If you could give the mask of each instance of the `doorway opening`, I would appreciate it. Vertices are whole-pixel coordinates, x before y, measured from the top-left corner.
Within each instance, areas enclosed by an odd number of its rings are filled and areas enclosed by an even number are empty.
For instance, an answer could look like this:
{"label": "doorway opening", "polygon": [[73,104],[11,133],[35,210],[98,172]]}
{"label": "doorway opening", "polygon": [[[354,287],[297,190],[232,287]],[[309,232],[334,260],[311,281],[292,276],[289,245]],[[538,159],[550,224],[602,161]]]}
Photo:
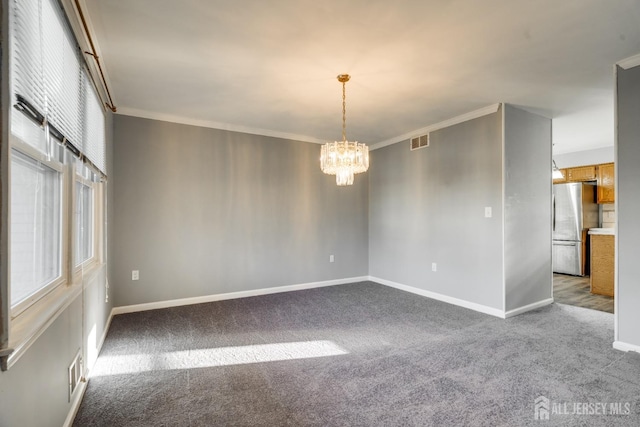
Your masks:
{"label": "doorway opening", "polygon": [[578,167],[566,169],[568,176],[577,177],[577,171],[589,170],[583,181],[573,182],[554,182],[552,200],[552,237],[553,293],[555,302],[612,313],[614,312],[613,282],[614,278],[614,231],[615,211],[611,211],[599,191],[597,185],[600,181],[588,179],[596,175],[607,164]]}
{"label": "doorway opening", "polygon": [[554,302],[607,312],[614,313],[614,297],[595,294],[591,293],[589,276],[575,276],[553,273],[553,292]]}

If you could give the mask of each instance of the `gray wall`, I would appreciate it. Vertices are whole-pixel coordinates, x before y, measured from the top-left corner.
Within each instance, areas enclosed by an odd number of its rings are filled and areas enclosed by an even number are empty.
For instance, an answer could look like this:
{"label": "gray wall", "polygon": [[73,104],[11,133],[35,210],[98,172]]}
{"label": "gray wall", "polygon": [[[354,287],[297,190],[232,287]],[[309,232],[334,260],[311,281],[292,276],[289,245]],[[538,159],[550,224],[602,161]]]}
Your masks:
{"label": "gray wall", "polygon": [[0,425],[9,427],[18,426],[42,427],[61,426],[66,418],[71,406],[68,402],[68,367],[81,345],[82,300],[78,297],[48,328],[22,357],[8,371],[0,373]]}
{"label": "gray wall", "polygon": [[[115,305],[119,306],[345,278],[367,275],[367,207],[368,187],[366,174],[356,176],[353,187],[337,188],[334,177],[321,174],[319,163],[320,145],[118,115],[114,120],[115,145],[114,218],[112,226],[112,244],[117,248],[113,257],[113,284]],[[140,281],[131,281],[131,271],[140,270]],[[335,255],[335,263],[329,263],[329,254]]]}
{"label": "gray wall", "polygon": [[[408,142],[396,144],[372,152],[370,175],[369,234],[369,258],[370,274],[375,277],[502,310],[503,306],[502,221],[502,114],[498,112],[430,133],[430,147],[411,151]],[[484,218],[484,207],[493,207],[493,218]],[[438,271],[431,272],[431,262],[436,262]]]}
{"label": "gray wall", "polygon": [[512,310],[552,298],[551,231],[551,120],[506,104],[504,108],[504,217],[505,307],[506,311]]}
{"label": "gray wall", "polygon": [[[86,361],[97,354],[96,347],[102,337],[111,308],[110,304],[106,304],[104,296],[105,268],[101,267],[91,280],[87,281],[84,295],[80,295],[56,319],[16,363],[7,371],[0,373],[0,426],[24,426],[37,427],[62,426],[71,408],[68,398],[68,367],[78,351],[83,347],[83,336],[85,344],[83,358]],[[83,316],[83,297],[86,316]]]}
{"label": "gray wall", "polygon": [[640,66],[626,70],[617,68],[617,130],[618,134],[616,148],[617,153],[616,168],[616,197],[618,221],[617,236],[617,277],[618,283],[616,296],[618,321],[617,340],[629,344],[640,346],[640,310],[640,288],[638,278],[638,256],[640,252],[640,223],[637,216],[640,208]]}

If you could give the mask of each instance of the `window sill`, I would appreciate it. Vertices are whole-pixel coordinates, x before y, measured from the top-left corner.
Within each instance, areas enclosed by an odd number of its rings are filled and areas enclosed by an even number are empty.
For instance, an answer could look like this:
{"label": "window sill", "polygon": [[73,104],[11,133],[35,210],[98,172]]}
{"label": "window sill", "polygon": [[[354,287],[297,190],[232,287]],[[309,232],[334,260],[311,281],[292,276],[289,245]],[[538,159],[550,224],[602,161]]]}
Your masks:
{"label": "window sill", "polygon": [[0,366],[4,372],[16,363],[19,359],[40,336],[75,299],[82,294],[83,290],[87,283],[93,280],[105,264],[95,259],[83,266],[82,279],[76,281],[72,284],[59,286],[23,312],[11,320],[10,327],[8,348],[0,350]]}
{"label": "window sill", "polygon": [[2,356],[2,370],[6,370],[12,367],[29,348],[46,330],[56,319],[82,292],[82,286],[78,285],[68,286],[62,285],[52,291],[36,303],[13,319],[10,325],[8,350]]}
{"label": "window sill", "polygon": [[38,338],[64,311],[82,292],[82,286],[66,286],[62,285],[52,291],[28,309],[12,319],[9,332],[9,347],[14,351],[8,356],[6,369],[11,368]]}

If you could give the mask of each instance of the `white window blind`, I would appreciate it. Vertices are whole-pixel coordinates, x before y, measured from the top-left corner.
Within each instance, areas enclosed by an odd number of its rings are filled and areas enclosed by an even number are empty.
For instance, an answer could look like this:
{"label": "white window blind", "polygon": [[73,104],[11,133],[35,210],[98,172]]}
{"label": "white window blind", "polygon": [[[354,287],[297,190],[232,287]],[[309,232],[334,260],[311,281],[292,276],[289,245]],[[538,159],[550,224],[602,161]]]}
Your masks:
{"label": "white window blind", "polygon": [[64,12],[58,0],[13,0],[13,37],[12,80],[16,106],[38,122],[48,122],[50,132],[59,139],[64,138],[70,150],[92,163],[102,174],[106,175],[105,158],[104,115],[101,103],[93,87],[73,34],[67,22]]}
{"label": "white window blind", "polygon": [[75,147],[80,148],[81,144],[82,129],[80,117],[80,109],[82,100],[81,93],[83,89],[80,61],[78,57],[79,52],[74,38],[68,27],[63,10],[56,0],[42,0],[42,14],[41,21],[43,41],[43,56],[44,86],[46,105],[45,115],[48,121],[56,127]]}
{"label": "white window blind", "polygon": [[45,109],[44,74],[42,62],[42,52],[40,16],[40,1],[15,1],[13,12],[13,32],[15,36],[13,42],[14,59],[13,64],[13,79],[14,89],[17,94],[23,97],[44,115]]}
{"label": "white window blind", "polygon": [[104,116],[101,103],[90,80],[91,79],[85,78],[84,83],[85,87],[84,92],[85,96],[84,127],[83,144],[82,151],[97,168],[104,173],[106,172],[105,137],[105,125]]}

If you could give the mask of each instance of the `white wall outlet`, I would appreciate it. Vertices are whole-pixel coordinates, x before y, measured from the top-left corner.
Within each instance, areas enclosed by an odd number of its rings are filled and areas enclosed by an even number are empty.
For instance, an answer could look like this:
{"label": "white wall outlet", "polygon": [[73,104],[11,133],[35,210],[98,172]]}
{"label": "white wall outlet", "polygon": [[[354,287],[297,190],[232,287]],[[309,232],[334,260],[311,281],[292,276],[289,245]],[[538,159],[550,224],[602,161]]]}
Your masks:
{"label": "white wall outlet", "polygon": [[492,216],[492,208],[490,207],[485,207],[485,217],[487,218],[491,218]]}
{"label": "white wall outlet", "polygon": [[135,281],[139,280],[139,270],[132,270],[132,280]]}
{"label": "white wall outlet", "polygon": [[437,263],[433,262],[431,267],[433,272],[436,272],[437,270]]}
{"label": "white wall outlet", "polygon": [[332,263],[334,262],[334,256],[333,254],[329,256],[329,262]]}

